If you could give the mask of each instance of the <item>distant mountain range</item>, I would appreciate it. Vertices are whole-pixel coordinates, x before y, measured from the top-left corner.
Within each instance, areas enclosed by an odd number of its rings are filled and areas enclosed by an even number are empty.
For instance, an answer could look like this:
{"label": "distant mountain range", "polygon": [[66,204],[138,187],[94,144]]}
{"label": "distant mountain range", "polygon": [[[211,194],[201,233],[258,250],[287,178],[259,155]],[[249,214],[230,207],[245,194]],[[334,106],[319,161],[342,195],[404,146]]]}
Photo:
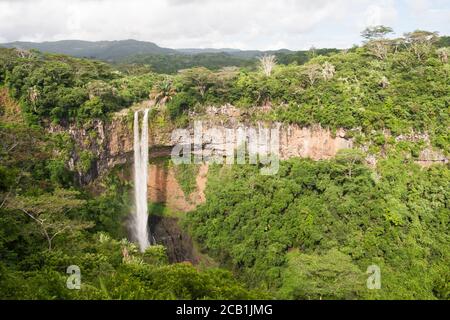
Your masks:
{"label": "distant mountain range", "polygon": [[0,45],[1,46],[9,48],[34,49],[45,52],[64,54],[77,57],[98,59],[108,61],[115,61],[131,55],[144,54],[174,54],[179,53],[175,50],[166,48],[162,48],[153,43],[133,40],[107,41],[99,41],[95,42],[76,40],[61,40],[63,41],[45,42],[38,43],[30,42],[13,42]]}
{"label": "distant mountain range", "polygon": [[[259,56],[266,54],[276,54],[279,63],[285,64],[296,62],[300,64],[304,63],[310,58],[307,53],[309,51],[293,51],[285,49],[267,51],[251,50],[243,50],[227,48],[210,48],[200,49],[196,48],[174,49],[161,47],[154,43],[129,39],[130,40],[106,41],[95,41],[67,40],[48,42],[15,42],[0,44],[0,47],[28,49],[36,49],[43,52],[63,54],[83,58],[96,59],[116,63],[146,63],[158,67],[162,63],[166,65],[161,71],[170,72],[175,71],[168,65],[177,64],[177,68],[201,65],[206,64],[208,67],[217,68],[229,65],[240,66],[248,65],[249,61]],[[441,36],[437,45],[439,47],[450,46],[450,36]],[[316,50],[315,54],[327,54],[339,51],[338,49],[328,49],[325,48]]]}
{"label": "distant mountain range", "polygon": [[[33,49],[48,53],[63,54],[76,57],[100,60],[114,64],[119,68],[123,66],[127,70],[129,65],[147,65],[155,72],[173,74],[183,69],[202,66],[212,70],[216,70],[229,66],[253,68],[256,64],[256,58],[268,54],[275,54],[279,64],[287,64],[294,63],[303,64],[311,58],[309,51],[292,51],[284,49],[270,51],[244,50],[225,48],[206,48],[202,49],[194,48],[177,49],[163,48],[152,42],[139,41],[130,39],[131,40],[107,41],[99,41],[95,42],[76,40],[66,40],[50,42],[15,42],[0,44],[0,47],[24,49],[28,50]],[[315,54],[326,54],[337,52],[337,49],[317,49]]]}
{"label": "distant mountain range", "polygon": [[[0,46],[8,48],[35,49],[45,52],[64,54],[77,57],[97,59],[107,61],[114,62],[122,60],[131,56],[144,55],[150,54],[155,55],[172,55],[181,54],[188,55],[225,53],[225,54],[245,59],[251,59],[266,53],[265,51],[232,49],[228,48],[218,49],[209,48],[203,49],[190,48],[182,49],[173,49],[161,47],[151,42],[132,40],[106,41],[96,41],[96,42],[76,40],[61,40],[63,41],[45,42],[38,43],[36,42],[15,42],[0,44]],[[289,53],[294,52],[285,49],[274,51],[266,51],[276,53],[280,52]]]}

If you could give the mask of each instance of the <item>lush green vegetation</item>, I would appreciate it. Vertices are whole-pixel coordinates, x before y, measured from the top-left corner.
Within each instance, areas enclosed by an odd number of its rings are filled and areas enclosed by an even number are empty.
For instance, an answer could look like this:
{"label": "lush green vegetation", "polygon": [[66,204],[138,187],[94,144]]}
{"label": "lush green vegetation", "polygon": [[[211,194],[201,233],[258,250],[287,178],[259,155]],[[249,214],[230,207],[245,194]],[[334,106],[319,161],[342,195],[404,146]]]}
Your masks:
{"label": "lush green vegetation", "polygon": [[[249,291],[236,281],[229,271],[216,269],[200,270],[188,263],[169,264],[164,247],[154,245],[144,253],[140,253],[135,245],[125,240],[125,221],[131,209],[129,183],[118,178],[118,172],[112,172],[100,182],[97,193],[88,192],[74,183],[73,173],[65,165],[71,145],[65,136],[48,134],[42,128],[30,126],[23,121],[14,104],[8,97],[0,96],[1,107],[0,136],[1,143],[0,156],[0,299],[246,299],[266,297],[263,293]],[[69,265],[77,265],[81,270],[82,281],[80,290],[68,290],[65,284],[69,276],[65,271]]]}
{"label": "lush green vegetation", "polygon": [[[365,45],[347,50],[312,50],[298,53],[278,52],[276,58],[261,59],[259,64],[229,55],[141,56],[140,64],[110,65],[101,62],[33,51],[0,49],[0,298],[59,299],[240,299],[265,297],[295,299],[449,299],[450,265],[449,201],[450,179],[448,164],[422,168],[415,163],[420,152],[430,144],[448,156],[450,149],[449,138],[450,72],[448,38],[418,30],[393,41],[386,38],[392,29],[381,26],[364,30]],[[221,264],[224,269],[201,269],[188,264],[169,264],[164,248],[156,245],[142,254],[126,239],[125,223],[130,209],[130,185],[117,168],[88,188],[79,185],[73,174],[86,174],[96,159],[91,150],[84,150],[66,133],[51,134],[46,129],[49,123],[82,125],[97,119],[109,120],[111,114],[146,99],[154,104],[150,116],[154,129],[187,125],[192,116],[203,116],[207,106],[235,105],[247,120],[277,121],[305,126],[320,124],[333,130],[343,127],[363,151],[343,150],[335,159],[315,162],[307,159],[293,159],[282,162],[278,174],[263,177],[256,166],[210,166],[207,188],[207,202],[188,215],[185,226],[204,250]],[[195,189],[196,166],[185,165],[176,168],[176,175],[186,195]],[[68,265],[78,265],[83,272],[82,290],[66,290]],[[367,267],[375,264],[381,268],[382,290],[367,290]],[[68,165],[75,148],[80,160],[74,166]],[[379,160],[370,168],[365,161],[369,153]],[[165,214],[164,206],[156,204],[151,207],[155,214]],[[153,70],[177,74],[154,74]],[[420,138],[407,139],[414,134]]]}
{"label": "lush green vegetation", "polygon": [[156,77],[153,73],[136,76],[124,76],[106,64],[95,61],[41,53],[33,51],[27,52],[19,52],[13,49],[0,49],[0,81],[5,83],[10,90],[11,95],[21,103],[24,112],[32,121],[37,122],[47,119],[57,123],[68,123],[76,120],[85,122],[95,118],[105,118],[109,113],[117,111],[134,103],[148,98],[149,91]]}
{"label": "lush green vegetation", "polygon": [[[380,162],[374,172],[365,165],[361,154],[353,151],[344,151],[335,160],[315,162],[308,160],[293,159],[281,164],[280,172],[274,176],[258,176],[258,168],[253,166],[214,167],[209,175],[206,203],[188,216],[191,232],[215,258],[225,265],[233,268],[250,286],[263,284],[278,297],[300,299],[321,298],[448,299],[450,292],[448,287],[450,255],[449,221],[450,171],[440,166],[424,170],[411,161],[406,162],[400,157],[390,157]],[[381,268],[383,290],[368,290],[365,286],[365,272],[368,266],[375,264]]]}
{"label": "lush green vegetation", "polygon": [[[417,31],[406,35],[403,39],[388,40],[377,34],[369,34],[368,42],[363,46],[335,53],[331,49],[320,55],[318,50],[307,54],[309,61],[303,64],[274,65],[269,76],[259,70],[228,68],[215,71],[200,67],[184,70],[173,76],[167,76],[157,81],[152,90],[156,102],[164,106],[171,119],[182,118],[190,111],[202,112],[204,106],[214,105],[218,106],[230,103],[244,110],[250,109],[253,119],[294,123],[304,126],[317,124],[334,129],[343,128],[351,130],[358,140],[374,142],[375,148],[377,144],[383,144],[379,137],[387,132],[395,136],[416,133],[427,133],[433,145],[449,153],[449,114],[450,66],[448,62],[449,48],[443,46],[445,39],[424,31]],[[256,106],[270,106],[270,112],[263,111]]]}
{"label": "lush green vegetation", "polygon": [[178,165],[174,165],[175,176],[183,191],[186,197],[196,190],[197,186],[196,178],[199,170],[199,166],[195,164],[180,164]]}
{"label": "lush green vegetation", "polygon": [[[365,34],[368,41],[364,46],[338,52],[328,50],[279,54],[279,61],[289,65],[274,65],[269,75],[257,70],[228,67],[217,70],[221,65],[212,66],[206,61],[198,61],[199,67],[183,70],[174,75],[158,75],[151,73],[144,67],[132,66],[122,68],[124,74],[103,63],[35,52],[19,52],[8,49],[0,49],[0,78],[9,88],[14,98],[20,101],[26,114],[32,119],[48,119],[62,123],[100,118],[137,102],[150,98],[173,120],[179,119],[177,124],[185,124],[187,113],[194,110],[201,112],[202,106],[232,104],[244,109],[265,105],[272,107],[269,113],[253,109],[251,113],[255,119],[295,123],[305,126],[319,123],[330,128],[344,128],[360,132],[371,140],[376,136],[388,131],[395,136],[416,132],[426,132],[430,137],[432,144],[448,153],[449,137],[448,131],[449,111],[450,65],[448,61],[449,49],[444,47],[447,37],[438,38],[435,34],[422,31],[413,32],[400,39],[388,40],[383,37],[390,30]],[[176,66],[174,70],[178,70],[184,66]]]}
{"label": "lush green vegetation", "polygon": [[197,68],[186,70],[173,77],[161,80],[165,85],[164,90],[154,89],[165,96],[165,102],[172,118],[181,116],[189,110],[199,110],[206,105],[222,105],[230,103],[244,109],[265,105],[272,107],[269,113],[256,109],[251,112],[254,119],[295,123],[304,126],[318,124],[335,129],[344,128],[352,130],[375,142],[375,136],[389,132],[395,136],[417,132],[426,132],[430,137],[432,144],[448,153],[449,149],[449,115],[450,65],[448,61],[448,48],[439,48],[431,43],[422,46],[405,38],[413,44],[398,44],[392,41],[383,40],[384,49],[382,58],[377,57],[378,49],[371,48],[371,41],[366,46],[326,56],[320,55],[313,58],[304,65],[291,64],[274,66],[272,73],[268,76],[261,72],[228,68],[213,72],[205,68]]}
{"label": "lush green vegetation", "polygon": [[131,55],[119,60],[116,65],[119,69],[127,70],[130,66],[139,67],[147,66],[151,70],[157,73],[168,74],[176,74],[178,71],[191,68],[204,67],[210,70],[218,70],[228,67],[234,67],[245,68],[253,70],[257,68],[258,57],[268,54],[272,54],[276,56],[278,63],[285,65],[296,63],[300,65],[305,63],[317,55],[326,55],[339,52],[337,49],[318,49],[312,48],[308,51],[288,51],[284,50],[263,52],[257,51],[205,52],[187,53],[182,54],[168,53]]}
{"label": "lush green vegetation", "polygon": [[184,54],[149,54],[133,56],[128,57],[122,60],[121,63],[129,64],[148,65],[154,72],[168,74],[176,74],[179,70],[201,66],[213,70],[217,70],[227,66],[246,67],[254,66],[254,60],[241,58],[225,53],[201,53],[199,54],[192,55]]}

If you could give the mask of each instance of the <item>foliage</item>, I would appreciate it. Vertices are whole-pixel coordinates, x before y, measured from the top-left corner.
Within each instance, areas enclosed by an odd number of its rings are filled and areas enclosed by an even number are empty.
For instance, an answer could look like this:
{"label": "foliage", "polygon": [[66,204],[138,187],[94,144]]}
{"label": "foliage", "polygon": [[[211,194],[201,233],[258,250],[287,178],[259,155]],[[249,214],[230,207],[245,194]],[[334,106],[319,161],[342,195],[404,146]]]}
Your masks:
{"label": "foliage", "polygon": [[48,243],[48,249],[52,250],[52,243],[56,236],[69,233],[73,235],[79,231],[92,226],[88,223],[83,223],[67,217],[69,211],[80,207],[84,203],[80,200],[76,199],[77,193],[72,191],[62,189],[58,189],[52,194],[45,194],[31,197],[23,196],[17,196],[6,201],[6,208],[10,210],[19,211],[30,217],[37,225],[40,233],[44,236]]}
{"label": "foliage", "polygon": [[167,104],[167,110],[170,117],[173,120],[180,116],[194,106],[196,101],[195,100],[191,95],[185,92],[181,92],[174,96]]}
{"label": "foliage", "polygon": [[[245,299],[267,297],[264,293],[247,290],[229,271],[214,269],[200,271],[189,263],[169,264],[165,248],[161,246],[152,246],[142,255],[135,245],[122,239],[126,234],[123,223],[131,209],[130,202],[129,184],[120,179],[117,171],[113,171],[101,181],[97,181],[97,190],[95,194],[74,184],[74,179],[62,180],[60,175],[61,165],[68,170],[65,166],[71,143],[66,134],[51,135],[39,127],[28,127],[20,116],[14,121],[8,118],[8,122],[0,121],[0,299]],[[69,276],[66,271],[70,265],[77,265],[81,271],[81,290],[70,290],[65,286]],[[5,107],[1,104],[2,116]]]}
{"label": "foliage", "polygon": [[[448,94],[450,83],[448,56],[445,46],[445,37],[439,37],[434,33],[420,30],[408,33],[404,37],[391,40],[385,37],[393,30],[388,27],[376,26],[363,31],[363,36],[369,41],[362,46],[342,51],[337,50],[313,49],[308,52],[291,53],[283,51],[272,53],[280,64],[271,67],[270,77],[262,76],[258,70],[231,68],[210,68],[206,63],[184,70],[174,75],[158,75],[151,73],[125,76],[103,63],[54,55],[35,53],[23,56],[14,50],[1,49],[0,77],[10,89],[15,99],[20,99],[28,118],[36,121],[48,119],[62,123],[75,120],[85,121],[95,118],[107,117],[110,113],[150,97],[155,103],[168,108],[161,108],[175,123],[185,125],[190,111],[201,112],[203,106],[232,104],[239,107],[256,109],[251,114],[252,118],[309,125],[320,124],[324,127],[353,129],[361,128],[363,134],[369,136],[388,131],[395,137],[412,131],[429,134],[432,145],[448,152]],[[271,106],[271,112],[258,112],[258,106]],[[290,54],[298,58],[287,58]]]}
{"label": "foliage", "polygon": [[[450,242],[448,230],[449,169],[438,166],[423,171],[415,164],[406,162],[398,154],[379,162],[375,179],[371,170],[364,164],[362,154],[348,151],[340,153],[336,160],[314,162],[310,160],[293,159],[281,163],[279,173],[274,176],[258,176],[258,168],[250,166],[213,167],[209,177],[206,193],[207,202],[187,216],[188,224],[193,235],[209,253],[221,262],[234,268],[249,285],[264,285],[284,297],[303,299],[331,298],[436,299],[445,295],[441,280],[448,277],[445,266],[449,263]],[[382,273],[382,290],[374,293],[361,286],[360,275],[371,264],[379,265]],[[325,277],[331,281],[325,283]]]}
{"label": "foliage", "polygon": [[118,178],[118,169],[112,171],[100,181],[96,181],[102,189],[101,194],[88,198],[84,207],[79,210],[79,216],[83,218],[84,220],[93,221],[95,224],[91,231],[96,232],[105,232],[115,238],[122,238],[126,236],[124,225],[131,206],[130,191],[131,187],[129,182],[124,181]]}
{"label": "foliage", "polygon": [[283,277],[283,284],[280,290],[281,297],[285,299],[312,299],[316,300],[329,299],[355,299],[364,289],[364,273],[355,265],[351,262],[351,257],[342,253],[336,249],[332,249],[323,255],[310,254],[301,254],[297,249],[287,254],[287,267]]}
{"label": "foliage", "polygon": [[368,27],[361,33],[362,37],[369,40],[384,38],[387,34],[393,33],[393,29],[382,25],[377,25],[379,26]]}
{"label": "foliage", "polygon": [[[448,37],[418,30],[392,40],[384,38],[393,30],[379,25],[363,32],[368,43],[348,50],[315,49],[305,52],[272,52],[278,62],[265,75],[255,68],[255,62],[241,55],[202,55],[138,57],[136,61],[151,64],[157,60],[161,68],[177,74],[159,75],[140,65],[120,66],[126,75],[101,62],[24,50],[0,49],[0,238],[0,299],[242,299],[263,298],[316,299],[449,299],[450,240],[449,235],[449,169],[447,165],[421,168],[413,162],[428,141],[449,155],[449,109],[450,68],[448,62]],[[75,143],[66,133],[50,134],[45,128],[51,121],[62,125],[90,122],[94,119],[107,119],[114,112],[150,98],[158,107],[151,110],[151,120],[160,126],[186,124],[192,114],[201,115],[206,106],[233,104],[252,120],[264,120],[299,124],[303,126],[319,125],[333,130],[344,128],[365,151],[343,150],[334,159],[315,162],[305,159],[293,159],[281,162],[279,172],[273,176],[260,176],[258,166],[210,166],[205,203],[187,215],[186,226],[202,248],[234,273],[220,269],[199,270],[188,263],[169,264],[164,246],[152,246],[143,255],[126,239],[125,223],[130,209],[130,184],[115,170],[89,189],[76,184],[74,169],[87,174],[95,160],[91,151],[79,150],[78,168],[68,166]],[[176,167],[176,174],[186,195],[194,190],[197,166]],[[382,290],[369,290],[364,286],[365,270],[374,263],[381,268]],[[68,265],[79,265],[83,276],[81,291],[71,291],[65,287]],[[370,168],[364,162],[369,154],[377,154],[378,162]],[[420,134],[424,139],[409,141],[405,137]]]}
{"label": "foliage", "polygon": [[147,98],[156,77],[152,73],[136,76],[124,76],[104,63],[83,59],[77,59],[64,56],[48,54],[29,55],[23,56],[16,50],[0,49],[0,80],[8,86],[14,98],[21,101],[24,111],[28,114],[37,116],[39,120],[49,119],[58,123],[72,122],[77,119],[84,120],[95,118],[104,118],[110,113]]}
{"label": "foliage", "polygon": [[[432,145],[449,153],[448,118],[450,73],[446,48],[437,46],[438,37],[433,33],[418,31],[407,34],[402,38],[390,40],[384,37],[392,30],[388,27],[378,26],[367,31],[368,42],[361,47],[356,47],[346,51],[323,51],[312,49],[307,58],[301,65],[294,63],[285,66],[277,53],[277,59],[280,63],[272,68],[270,77],[264,76],[257,70],[231,68],[214,71],[199,67],[185,70],[174,76],[166,76],[163,83],[171,83],[170,89],[158,89],[160,85],[152,87],[155,92],[163,92],[161,100],[169,102],[167,108],[172,120],[183,118],[179,123],[184,124],[188,111],[203,112],[201,106],[221,106],[229,103],[242,108],[252,108],[251,119],[288,122],[306,126],[318,124],[332,129],[343,128],[351,130],[357,129],[370,140],[379,135],[388,132],[394,136],[414,133],[426,133],[430,138]],[[258,106],[271,106],[270,111],[259,109]]]}
{"label": "foliage", "polygon": [[[144,263],[134,246],[125,241],[116,241],[103,234],[95,235],[93,244],[88,245],[87,252],[69,255],[61,251],[42,254],[43,267],[38,271],[17,272],[0,263],[0,298],[7,299],[141,299],[245,299],[265,297],[263,293],[249,292],[233,279],[229,272],[221,270],[213,269],[201,272],[188,263],[175,264],[169,265],[163,262],[166,258],[148,261],[152,264]],[[80,290],[70,290],[66,288],[67,275],[58,271],[60,265],[64,265],[74,264],[80,267],[82,278]],[[153,247],[148,252],[157,252],[160,247]],[[144,255],[143,260],[149,258]]]}
{"label": "foliage", "polygon": [[253,60],[236,57],[226,53],[202,53],[193,55],[183,54],[150,54],[131,56],[126,58],[121,61],[122,63],[131,64],[145,65],[149,66],[154,72],[168,74],[174,74],[181,70],[191,68],[199,67],[201,66],[213,70],[217,70],[227,66],[247,67],[253,64]]}
{"label": "foliage", "polygon": [[199,170],[199,165],[193,163],[191,164],[179,164],[174,166],[175,175],[177,180],[181,187],[186,197],[188,197],[192,192],[196,190],[197,186],[196,178]]}

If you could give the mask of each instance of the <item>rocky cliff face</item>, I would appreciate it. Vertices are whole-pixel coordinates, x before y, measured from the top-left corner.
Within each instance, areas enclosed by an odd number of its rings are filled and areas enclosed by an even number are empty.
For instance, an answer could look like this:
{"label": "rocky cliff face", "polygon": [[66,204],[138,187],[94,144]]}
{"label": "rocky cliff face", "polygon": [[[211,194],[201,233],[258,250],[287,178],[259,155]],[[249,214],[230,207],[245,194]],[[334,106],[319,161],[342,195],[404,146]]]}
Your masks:
{"label": "rocky cliff face", "polygon": [[436,150],[434,150],[431,148],[427,148],[421,151],[417,161],[418,164],[424,167],[428,167],[434,164],[447,164],[449,161],[447,157],[441,152]]}
{"label": "rocky cliff face", "polygon": [[396,137],[396,141],[408,141],[417,143],[424,142],[428,146],[420,152],[419,156],[416,162],[423,167],[428,167],[434,164],[444,164],[448,163],[448,159],[441,151],[433,149],[431,146],[431,143],[429,135],[425,133],[425,134],[412,133],[407,135],[401,135]]}
{"label": "rocky cliff face", "polygon": [[290,125],[281,128],[280,137],[280,154],[282,159],[288,159],[294,157],[310,158],[314,160],[319,160],[328,159],[334,157],[340,149],[349,149],[353,147],[353,140],[345,138],[345,131],[341,129],[333,136],[329,130],[320,127],[306,128],[302,128],[296,125]]}
{"label": "rocky cliff face", "polygon": [[149,167],[148,191],[150,200],[155,203],[165,203],[171,210],[183,212],[187,212],[195,209],[197,205],[203,203],[206,199],[204,191],[206,186],[208,169],[208,165],[204,164],[200,165],[199,170],[195,178],[196,182],[196,189],[190,194],[185,194],[182,189],[176,177],[174,168],[156,164],[150,164]]}
{"label": "rocky cliff face", "polygon": [[[71,155],[70,167],[78,172],[80,183],[87,184],[117,165],[125,164],[131,159],[133,151],[133,129],[124,116],[116,115],[111,121],[107,122],[96,120],[85,126],[72,125],[67,128],[56,126],[50,126],[50,132],[66,132],[71,136],[76,146]],[[275,125],[271,128],[279,127],[279,151],[281,160],[293,157],[307,157],[317,160],[332,158],[340,149],[352,148],[353,144],[352,140],[345,138],[345,131],[339,130],[335,136],[328,130],[320,127],[302,128],[296,125]],[[171,140],[172,128],[156,129],[151,127],[149,135],[150,158],[169,156],[175,141]],[[210,143],[207,138],[212,128],[220,135],[224,137],[228,129],[236,130],[243,125],[239,123],[219,123],[215,121],[202,121],[202,134],[205,138],[205,143]],[[88,150],[92,155],[92,161],[91,168],[85,172],[79,169],[77,165],[81,158],[80,150]],[[225,143],[214,144],[214,149],[219,151],[226,149]],[[194,134],[194,125],[186,128],[192,137]],[[260,123],[251,127],[258,131],[258,126],[263,127],[268,125]]]}
{"label": "rocky cliff face", "polygon": [[[66,132],[71,136],[76,146],[72,152],[69,164],[72,170],[77,171],[80,184],[88,184],[118,165],[132,164],[133,151],[133,133],[132,124],[127,119],[127,113],[122,112],[117,114],[108,122],[97,120],[83,126],[72,125],[67,128],[52,126],[49,131],[56,132]],[[346,138],[345,130],[339,130],[334,134],[329,130],[319,126],[303,128],[296,125],[289,125],[258,123],[251,125],[247,123],[246,127],[252,127],[256,130],[269,126],[273,128],[279,128],[279,154],[281,159],[288,159],[294,157],[310,158],[314,160],[328,159],[334,157],[339,150],[353,147],[353,140]],[[190,195],[184,194],[175,176],[173,168],[154,164],[150,164],[149,179],[149,197],[154,202],[163,202],[176,211],[190,211],[205,200],[204,191],[206,183],[207,165],[202,165],[197,178],[197,191]],[[220,136],[225,136],[228,129],[236,130],[244,125],[238,121],[239,115],[234,107],[209,110],[209,117],[203,120],[200,132],[205,138],[204,143],[211,145],[213,141],[208,141],[212,128]],[[169,157],[174,144],[172,137],[173,128],[165,127],[157,127],[151,125],[149,134],[150,158]],[[423,166],[428,166],[435,163],[447,163],[448,159],[441,153],[428,148],[419,155],[418,163]],[[78,164],[82,159],[81,153],[87,150],[92,156],[90,168],[86,170],[81,169]],[[214,150],[225,153],[226,147],[224,142],[215,143]],[[428,137],[398,137],[397,140],[405,139],[411,141]],[[185,130],[194,137],[194,123]],[[231,110],[233,116],[229,115],[225,110]]]}
{"label": "rocky cliff face", "polygon": [[[50,126],[49,131],[55,133],[67,133],[72,139],[75,145],[74,149],[71,152],[69,164],[70,169],[77,172],[80,184],[88,184],[101,175],[110,169],[121,164],[125,164],[130,156],[130,153],[133,149],[133,142],[132,133],[124,118],[116,117],[111,122],[106,122],[99,120],[95,120],[88,124],[81,125],[73,124],[66,128],[58,125],[54,125]],[[91,164],[89,169],[83,171],[77,164],[81,161],[82,155],[82,151],[89,152],[91,159]]]}

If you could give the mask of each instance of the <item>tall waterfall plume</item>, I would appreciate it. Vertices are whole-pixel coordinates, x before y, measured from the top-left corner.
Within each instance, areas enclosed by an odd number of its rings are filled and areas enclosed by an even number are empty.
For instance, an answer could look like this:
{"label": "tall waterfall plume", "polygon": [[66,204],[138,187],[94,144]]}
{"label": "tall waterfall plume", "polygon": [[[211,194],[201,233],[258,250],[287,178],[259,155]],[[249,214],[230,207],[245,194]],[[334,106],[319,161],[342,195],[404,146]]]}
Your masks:
{"label": "tall waterfall plume", "polygon": [[133,219],[133,224],[132,228],[134,237],[138,242],[141,251],[144,252],[146,248],[150,246],[148,230],[148,213],[147,192],[148,170],[148,108],[144,112],[144,116],[142,122],[142,129],[140,134],[139,129],[139,111],[136,111],[134,115],[134,184],[135,206],[135,213]]}

